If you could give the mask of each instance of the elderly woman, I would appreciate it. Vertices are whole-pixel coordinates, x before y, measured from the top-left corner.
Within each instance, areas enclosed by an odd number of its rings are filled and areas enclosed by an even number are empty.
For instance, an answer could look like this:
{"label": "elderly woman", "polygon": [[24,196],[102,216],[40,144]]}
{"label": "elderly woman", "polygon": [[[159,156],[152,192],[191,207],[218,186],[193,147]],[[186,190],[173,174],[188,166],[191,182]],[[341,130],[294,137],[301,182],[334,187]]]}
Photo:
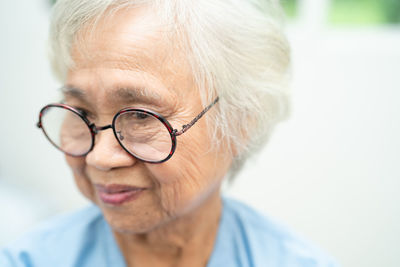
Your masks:
{"label": "elderly woman", "polygon": [[45,106],[40,113],[38,125],[51,143],[64,153],[79,189],[94,205],[50,221],[0,252],[0,266],[152,266],[210,267],[277,266],[332,266],[332,261],[320,251],[279,225],[239,202],[221,197],[220,188],[224,179],[232,178],[249,156],[265,143],[273,127],[287,112],[287,84],[289,64],[289,48],[279,26],[279,6],[265,0],[178,0],[172,1],[130,0],[59,0],[55,6],[51,24],[51,50],[53,69],[62,83],[63,102]]}

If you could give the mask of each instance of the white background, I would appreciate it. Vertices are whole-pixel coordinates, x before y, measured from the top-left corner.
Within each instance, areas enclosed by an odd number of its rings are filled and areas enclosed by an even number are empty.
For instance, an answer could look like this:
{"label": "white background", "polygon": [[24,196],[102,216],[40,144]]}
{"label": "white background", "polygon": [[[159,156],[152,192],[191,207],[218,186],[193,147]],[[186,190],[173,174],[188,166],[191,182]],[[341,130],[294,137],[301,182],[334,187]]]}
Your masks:
{"label": "white background", "polygon": [[[269,144],[256,161],[249,164],[227,193],[245,201],[265,213],[276,218],[316,243],[335,257],[343,266],[356,267],[396,267],[400,266],[400,104],[400,28],[335,28],[324,26],[323,0],[318,8],[309,1],[303,1],[299,20],[288,28],[288,35],[293,47],[293,68],[294,74],[291,118],[278,127]],[[60,153],[50,146],[35,125],[40,107],[49,102],[57,100],[56,88],[60,85],[52,78],[47,61],[46,50],[49,10],[46,1],[19,0],[0,0],[0,120],[0,245],[4,245],[24,232],[37,222],[62,211],[72,210],[85,204],[72,182],[71,175]]]}

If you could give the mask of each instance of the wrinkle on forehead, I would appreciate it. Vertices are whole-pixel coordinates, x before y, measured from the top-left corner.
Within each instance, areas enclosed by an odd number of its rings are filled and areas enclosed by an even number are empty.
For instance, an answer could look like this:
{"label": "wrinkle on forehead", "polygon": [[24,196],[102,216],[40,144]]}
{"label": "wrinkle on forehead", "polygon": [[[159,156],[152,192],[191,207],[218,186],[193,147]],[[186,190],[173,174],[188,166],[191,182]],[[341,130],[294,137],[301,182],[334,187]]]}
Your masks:
{"label": "wrinkle on forehead", "polygon": [[103,15],[99,20],[88,24],[78,32],[76,39],[73,45],[72,56],[75,62],[82,64],[74,67],[79,68],[86,68],[100,63],[123,69],[155,70],[162,71],[168,68],[168,62],[175,61],[177,56],[173,52],[175,42],[171,42],[171,38],[167,33],[167,25],[163,25],[162,23],[148,7],[142,6],[133,8],[121,9],[108,15]]}
{"label": "wrinkle on forehead", "polygon": [[[111,101],[121,103],[134,103],[138,102],[143,103],[157,104],[158,106],[162,106],[162,99],[161,95],[152,90],[149,90],[145,88],[135,87],[119,87],[121,88],[110,89],[107,97]],[[61,92],[62,92],[65,98],[71,98],[78,99],[83,102],[90,103],[90,97],[88,96],[86,91],[71,85],[66,85],[61,88]]]}

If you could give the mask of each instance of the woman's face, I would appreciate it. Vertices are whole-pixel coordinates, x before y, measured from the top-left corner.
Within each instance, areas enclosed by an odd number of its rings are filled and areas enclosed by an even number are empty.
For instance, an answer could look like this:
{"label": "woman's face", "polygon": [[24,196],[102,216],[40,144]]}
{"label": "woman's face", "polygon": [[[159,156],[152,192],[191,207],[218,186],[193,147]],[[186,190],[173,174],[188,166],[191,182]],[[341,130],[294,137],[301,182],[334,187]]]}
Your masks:
{"label": "woman's face", "polygon": [[[116,112],[126,107],[145,108],[156,112],[164,116],[174,128],[180,129],[181,125],[190,122],[202,109],[200,99],[189,73],[189,68],[178,48],[174,49],[174,44],[163,41],[162,34],[163,29],[146,9],[140,8],[127,11],[119,11],[110,19],[101,20],[94,31],[82,29],[79,34],[80,40],[73,48],[73,56],[76,66],[68,72],[66,85],[74,90],[65,90],[64,95],[67,104],[87,111],[89,119],[99,127],[110,124]],[[177,148],[172,158],[161,164],[144,163],[128,154],[118,143],[111,129],[102,131],[97,134],[93,150],[85,157],[66,157],[80,191],[100,207],[107,220],[114,229],[121,232],[144,233],[191,212],[219,189],[221,180],[231,164],[231,156],[225,151],[212,149],[205,122],[202,118],[187,132],[177,138]],[[130,198],[124,198],[123,190],[134,191],[126,193]],[[212,108],[209,113],[216,111]]]}

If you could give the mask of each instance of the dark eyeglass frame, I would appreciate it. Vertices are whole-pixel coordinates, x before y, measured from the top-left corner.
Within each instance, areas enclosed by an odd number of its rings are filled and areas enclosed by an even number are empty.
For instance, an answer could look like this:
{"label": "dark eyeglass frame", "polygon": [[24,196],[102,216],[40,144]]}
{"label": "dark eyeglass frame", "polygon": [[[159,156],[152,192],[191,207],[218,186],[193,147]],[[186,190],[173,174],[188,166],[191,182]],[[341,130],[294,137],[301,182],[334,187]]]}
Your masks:
{"label": "dark eyeglass frame", "polygon": [[[161,115],[153,111],[143,109],[129,108],[125,108],[117,112],[114,116],[111,124],[99,127],[97,127],[94,123],[90,122],[84,113],[78,109],[65,104],[61,104],[57,103],[49,104],[43,107],[40,111],[39,115],[39,119],[36,126],[42,130],[44,134],[51,144],[64,153],[71,156],[78,157],[86,156],[93,148],[95,144],[95,135],[99,132],[108,129],[112,129],[115,137],[122,148],[128,153],[132,156],[144,162],[153,163],[161,163],[166,161],[170,159],[174,153],[176,149],[177,144],[176,137],[181,135],[191,128],[207,111],[219,101],[219,97],[216,97],[211,104],[210,104],[205,108],[192,120],[187,124],[182,125],[181,130],[174,129],[168,121]],[[128,112],[141,112],[147,114],[156,118],[165,126],[169,133],[171,138],[171,149],[168,155],[165,159],[158,161],[151,161],[142,159],[137,156],[133,154],[124,146],[119,138],[115,129],[115,123],[117,118],[121,115]],[[74,113],[80,117],[85,123],[91,133],[91,146],[87,152],[81,155],[74,155],[64,151],[57,145],[53,142],[46,132],[42,125],[42,118],[48,108],[52,107],[57,107],[66,109]]]}

